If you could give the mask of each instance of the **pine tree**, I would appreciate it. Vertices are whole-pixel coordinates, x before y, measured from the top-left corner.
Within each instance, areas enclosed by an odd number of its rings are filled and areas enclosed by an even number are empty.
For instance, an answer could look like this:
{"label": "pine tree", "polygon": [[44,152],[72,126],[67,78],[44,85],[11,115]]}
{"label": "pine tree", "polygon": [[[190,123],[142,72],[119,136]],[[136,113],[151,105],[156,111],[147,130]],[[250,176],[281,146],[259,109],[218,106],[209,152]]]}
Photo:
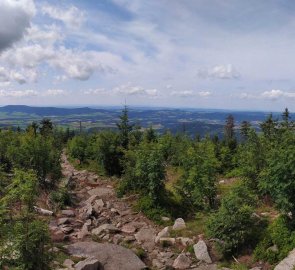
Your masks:
{"label": "pine tree", "polygon": [[250,122],[248,121],[242,121],[240,130],[240,134],[243,140],[246,141],[248,139],[251,126]]}
{"label": "pine tree", "polygon": [[122,111],[122,113],[120,117],[120,121],[117,124],[118,130],[119,128],[119,133],[121,145],[124,149],[128,149],[129,139],[129,135],[133,128],[133,124],[132,126],[129,122],[128,109],[126,105],[125,105]]}

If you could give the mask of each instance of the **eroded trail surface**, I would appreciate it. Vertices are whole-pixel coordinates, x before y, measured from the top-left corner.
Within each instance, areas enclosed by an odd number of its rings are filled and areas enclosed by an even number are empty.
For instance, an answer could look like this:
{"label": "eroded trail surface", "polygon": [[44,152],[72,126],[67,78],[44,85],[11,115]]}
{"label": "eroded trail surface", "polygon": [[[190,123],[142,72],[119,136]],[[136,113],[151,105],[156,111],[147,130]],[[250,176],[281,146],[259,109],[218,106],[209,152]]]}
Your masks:
{"label": "eroded trail surface", "polygon": [[[65,260],[63,267],[57,269],[95,269],[116,270],[132,270],[143,269],[147,266],[153,269],[199,269],[210,270],[216,269],[216,265],[211,263],[206,247],[201,247],[205,259],[196,260],[196,255],[185,251],[188,245],[194,245],[196,239],[170,237],[171,227],[160,228],[142,214],[133,211],[129,198],[117,199],[111,180],[102,178],[91,172],[85,170],[81,171],[76,170],[68,160],[64,153],[62,159],[62,170],[66,180],[66,184],[70,189],[75,200],[75,206],[60,211],[52,220],[50,224],[50,229],[53,241],[63,243],[70,255],[83,258],[92,257],[75,265],[71,260]],[[87,268],[90,264],[95,268]],[[183,226],[180,219],[179,226]]]}

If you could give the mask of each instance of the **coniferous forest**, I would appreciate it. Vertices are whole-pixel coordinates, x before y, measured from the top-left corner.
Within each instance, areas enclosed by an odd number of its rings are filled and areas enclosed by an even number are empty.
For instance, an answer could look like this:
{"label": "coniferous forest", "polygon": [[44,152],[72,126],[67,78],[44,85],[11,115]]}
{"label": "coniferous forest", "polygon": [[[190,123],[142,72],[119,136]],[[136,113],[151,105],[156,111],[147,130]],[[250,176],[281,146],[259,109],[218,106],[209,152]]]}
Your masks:
{"label": "coniferous forest", "polygon": [[[60,254],[52,251],[57,247],[49,229],[50,216],[40,215],[46,209],[54,215],[67,207],[75,207],[75,193],[68,180],[62,175],[61,158],[62,152],[77,170],[88,170],[113,183],[118,199],[131,198],[133,211],[140,212],[159,227],[171,226],[176,218],[183,218],[186,223],[186,228],[171,233],[173,237],[200,237],[206,240],[211,256],[219,265],[239,269],[244,269],[258,262],[266,269],[270,269],[287,256],[295,247],[295,124],[291,117],[287,108],[277,120],[271,114],[260,124],[261,132],[255,131],[247,120],[243,122],[240,128],[236,128],[234,119],[230,114],[225,120],[223,137],[213,136],[189,136],[184,132],[177,134],[172,134],[168,131],[161,135],[151,128],[144,129],[137,125],[131,124],[128,115],[128,108],[124,107],[117,125],[117,130],[105,130],[93,133],[74,132],[56,128],[50,119],[43,119],[40,123],[34,122],[24,130],[2,129],[0,134],[0,266],[4,269],[53,269],[53,262],[59,260]],[[192,252],[193,243],[186,246],[186,252]],[[163,246],[170,244],[162,242]]]}

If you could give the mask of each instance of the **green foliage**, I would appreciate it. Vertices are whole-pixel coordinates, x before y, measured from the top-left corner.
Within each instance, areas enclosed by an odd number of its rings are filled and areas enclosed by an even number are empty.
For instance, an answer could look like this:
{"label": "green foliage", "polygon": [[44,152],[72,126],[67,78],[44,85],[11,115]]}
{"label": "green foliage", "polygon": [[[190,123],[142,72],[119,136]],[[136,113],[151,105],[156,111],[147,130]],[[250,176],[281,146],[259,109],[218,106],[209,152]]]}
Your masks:
{"label": "green foliage", "polygon": [[278,209],[284,213],[292,212],[294,216],[295,212],[295,134],[290,131],[285,131],[281,136],[279,141],[275,142],[273,147],[269,152],[266,159],[266,165],[264,169],[260,175],[260,181],[259,185],[262,191],[266,193],[271,195]]}
{"label": "green foliage", "polygon": [[50,195],[50,201],[54,204],[56,208],[60,209],[65,207],[66,206],[70,206],[72,203],[71,197],[67,189],[65,188],[61,188],[55,191],[52,191]]}
{"label": "green foliage", "polygon": [[124,148],[122,149],[127,149],[129,144],[129,137],[131,130],[132,132],[133,127],[134,126],[129,123],[128,109],[127,106],[125,106],[122,111],[122,113],[120,117],[120,121],[117,124],[117,125],[119,132],[120,145]]}
{"label": "green foliage", "polygon": [[164,195],[164,186],[165,172],[163,156],[161,152],[155,143],[142,143],[139,147],[139,149],[134,150],[130,150],[126,152],[124,163],[124,177],[121,184],[120,191],[124,193],[126,192],[135,191],[145,194],[149,196],[155,205],[160,205]]}
{"label": "green foliage", "polygon": [[240,185],[236,187],[222,199],[222,204],[218,211],[209,218],[207,225],[207,230],[208,236],[217,239],[217,243],[220,250],[226,257],[232,254],[236,254],[246,247],[249,247],[254,245],[257,238],[257,232],[255,228],[257,221],[253,214],[253,207],[255,202],[255,198],[245,186]]}
{"label": "green foliage", "polygon": [[288,217],[281,216],[270,224],[264,234],[262,239],[259,243],[255,249],[254,254],[255,258],[259,260],[263,260],[273,264],[285,258],[292,249],[295,248],[295,232],[291,225]]}
{"label": "green foliage", "polygon": [[219,163],[215,156],[214,145],[208,138],[206,140],[196,143],[188,149],[184,163],[183,168],[184,168],[184,172],[180,186],[183,192],[183,196],[188,200],[193,207],[200,209],[212,208],[215,206],[217,189],[216,185],[217,177],[216,179]]}
{"label": "green foliage", "polygon": [[147,196],[142,196],[137,202],[135,206],[135,210],[143,212],[148,218],[156,222],[160,223],[162,222],[161,217],[165,216],[169,216],[165,209],[159,206],[155,206],[155,205],[151,197]]}
{"label": "green foliage", "polygon": [[86,136],[75,136],[69,141],[68,146],[68,151],[71,157],[77,159],[81,162],[84,162],[86,158],[86,154],[87,142]]}

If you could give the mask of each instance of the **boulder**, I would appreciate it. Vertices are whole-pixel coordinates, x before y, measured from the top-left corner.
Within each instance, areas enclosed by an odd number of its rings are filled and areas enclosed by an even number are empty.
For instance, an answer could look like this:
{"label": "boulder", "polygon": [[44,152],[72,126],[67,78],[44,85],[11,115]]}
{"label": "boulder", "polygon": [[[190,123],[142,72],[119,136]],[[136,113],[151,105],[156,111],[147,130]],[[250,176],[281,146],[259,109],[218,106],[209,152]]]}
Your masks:
{"label": "boulder", "polygon": [[75,266],[75,270],[103,270],[103,268],[99,261],[95,258],[90,257],[86,259],[77,263]]}
{"label": "boulder", "polygon": [[97,200],[95,200],[95,205],[96,205],[100,208],[104,207],[104,201],[101,199]]}
{"label": "boulder", "polygon": [[173,267],[176,269],[188,269],[190,266],[192,262],[191,259],[184,254],[180,254],[175,260],[173,264]]}
{"label": "boulder", "polygon": [[195,244],[193,243],[195,242],[191,239],[186,237],[179,237],[176,239],[181,245],[186,247],[187,246]]}
{"label": "boulder", "polygon": [[175,230],[181,230],[186,228],[186,226],[185,221],[181,218],[177,218],[175,221],[172,229]]}
{"label": "boulder", "polygon": [[45,209],[35,206],[33,206],[34,210],[38,213],[45,216],[53,216],[54,213],[52,213],[54,212],[46,209]]}
{"label": "boulder", "polygon": [[69,218],[60,218],[57,220],[57,224],[60,225],[66,224],[70,223],[70,222]]}
{"label": "boulder", "polygon": [[78,257],[82,257],[86,258],[91,257],[97,259],[102,265],[104,270],[139,270],[146,269],[146,265],[130,250],[118,245],[105,243],[87,242],[79,242],[66,246],[66,248],[70,255]]}
{"label": "boulder", "polygon": [[208,252],[208,249],[206,244],[203,240],[199,240],[198,243],[193,246],[195,255],[198,260],[203,261],[207,263],[212,263],[212,261]]}
{"label": "boulder", "polygon": [[155,239],[155,242],[158,243],[160,239],[160,238],[164,237],[168,237],[169,235],[169,227],[166,227],[158,233]]}
{"label": "boulder", "polygon": [[74,264],[74,262],[72,260],[68,259],[67,259],[63,262],[63,266],[68,267],[66,268],[72,269],[72,267]]}
{"label": "boulder", "polygon": [[293,270],[295,266],[295,249],[293,249],[286,258],[281,261],[274,269],[275,270]]}

